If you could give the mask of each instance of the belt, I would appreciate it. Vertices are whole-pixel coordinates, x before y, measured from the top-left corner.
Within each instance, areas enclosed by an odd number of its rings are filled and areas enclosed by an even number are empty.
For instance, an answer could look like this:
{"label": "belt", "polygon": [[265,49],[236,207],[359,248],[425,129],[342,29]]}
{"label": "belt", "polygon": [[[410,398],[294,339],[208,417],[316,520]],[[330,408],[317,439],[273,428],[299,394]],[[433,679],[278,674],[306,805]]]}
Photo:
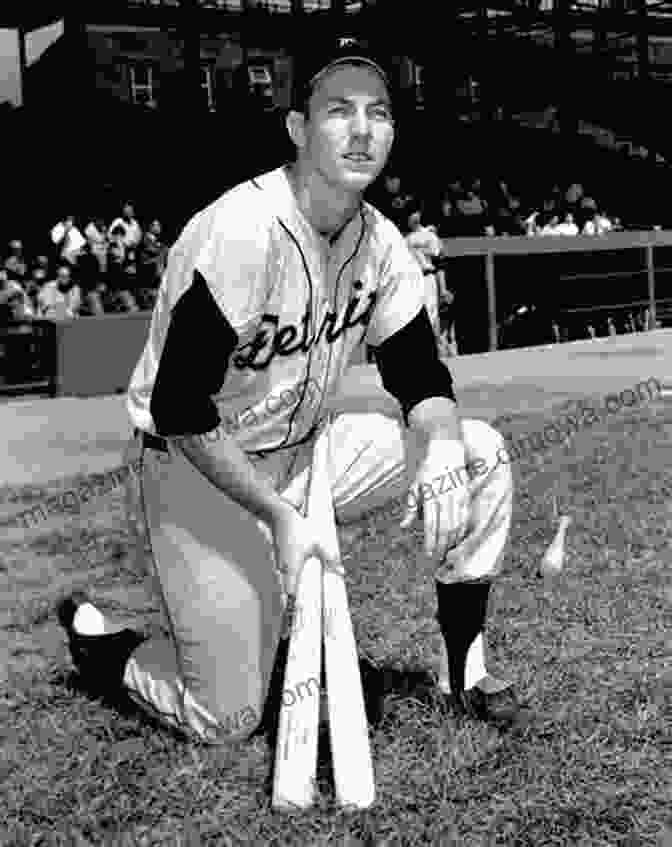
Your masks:
{"label": "belt", "polygon": [[[310,440],[315,434],[319,427],[319,424],[314,424],[308,432],[299,440],[291,444],[284,444],[265,450],[257,450],[249,451],[250,454],[264,458],[269,455],[280,450],[289,449],[302,445]],[[166,453],[169,452],[166,439],[140,430],[136,428],[134,431],[134,438],[141,434],[143,448],[151,449]]]}
{"label": "belt", "polygon": [[[141,432],[142,438],[142,444],[143,448],[147,448],[167,453],[169,452],[166,439],[143,431]],[[137,437],[140,432],[137,428],[134,431],[134,437]]]}

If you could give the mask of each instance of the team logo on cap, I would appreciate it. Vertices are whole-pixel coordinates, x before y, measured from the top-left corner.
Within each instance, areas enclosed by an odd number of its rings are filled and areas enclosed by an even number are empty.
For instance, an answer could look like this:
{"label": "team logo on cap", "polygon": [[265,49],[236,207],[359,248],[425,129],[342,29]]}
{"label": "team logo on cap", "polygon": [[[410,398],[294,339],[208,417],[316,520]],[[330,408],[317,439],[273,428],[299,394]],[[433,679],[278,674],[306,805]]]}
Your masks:
{"label": "team logo on cap", "polygon": [[347,47],[356,45],[356,39],[352,37],[343,37],[339,39],[338,44],[339,49],[345,48]]}

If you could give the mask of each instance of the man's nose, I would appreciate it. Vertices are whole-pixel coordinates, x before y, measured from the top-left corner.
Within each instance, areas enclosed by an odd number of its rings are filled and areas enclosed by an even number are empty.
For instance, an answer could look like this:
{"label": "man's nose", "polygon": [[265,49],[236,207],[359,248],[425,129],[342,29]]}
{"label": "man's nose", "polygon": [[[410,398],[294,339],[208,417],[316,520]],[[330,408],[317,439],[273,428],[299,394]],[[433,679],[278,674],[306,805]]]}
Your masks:
{"label": "man's nose", "polygon": [[370,134],[371,125],[370,120],[364,109],[356,111],[353,117],[351,128],[353,135],[361,136]]}

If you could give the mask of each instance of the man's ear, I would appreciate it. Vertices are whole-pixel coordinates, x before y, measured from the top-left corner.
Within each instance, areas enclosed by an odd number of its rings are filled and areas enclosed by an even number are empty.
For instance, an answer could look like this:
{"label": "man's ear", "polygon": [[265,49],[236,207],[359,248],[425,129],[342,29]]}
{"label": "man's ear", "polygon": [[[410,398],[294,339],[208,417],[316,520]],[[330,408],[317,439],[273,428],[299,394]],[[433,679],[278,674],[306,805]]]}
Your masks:
{"label": "man's ear", "polygon": [[305,125],[306,119],[304,114],[296,110],[290,110],[286,118],[286,125],[290,138],[298,149],[303,149],[306,145],[306,136]]}

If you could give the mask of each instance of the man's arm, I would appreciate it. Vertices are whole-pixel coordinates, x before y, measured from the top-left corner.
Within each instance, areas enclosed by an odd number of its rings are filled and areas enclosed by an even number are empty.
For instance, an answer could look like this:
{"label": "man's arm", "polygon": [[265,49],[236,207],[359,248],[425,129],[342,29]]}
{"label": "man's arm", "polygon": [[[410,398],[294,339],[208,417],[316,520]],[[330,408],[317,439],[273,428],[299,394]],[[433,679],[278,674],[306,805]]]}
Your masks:
{"label": "man's arm", "polygon": [[445,439],[463,441],[451,374],[439,357],[435,338],[426,308],[424,306],[415,318],[385,341],[377,350],[375,358],[385,389],[399,401],[405,422],[409,428],[427,437],[439,435]]}
{"label": "man's arm", "polygon": [[[258,475],[242,449],[220,428],[217,439],[210,442],[202,436],[220,426],[221,420],[211,396],[221,389],[228,367],[228,361],[238,342],[237,334],[217,305],[203,277],[196,271],[192,286],[184,293],[174,310],[169,327],[152,396],[150,410],[158,433],[174,442],[194,467],[219,489],[245,509],[272,527],[294,507],[276,493],[272,485]],[[216,351],[213,356],[203,351]]]}

